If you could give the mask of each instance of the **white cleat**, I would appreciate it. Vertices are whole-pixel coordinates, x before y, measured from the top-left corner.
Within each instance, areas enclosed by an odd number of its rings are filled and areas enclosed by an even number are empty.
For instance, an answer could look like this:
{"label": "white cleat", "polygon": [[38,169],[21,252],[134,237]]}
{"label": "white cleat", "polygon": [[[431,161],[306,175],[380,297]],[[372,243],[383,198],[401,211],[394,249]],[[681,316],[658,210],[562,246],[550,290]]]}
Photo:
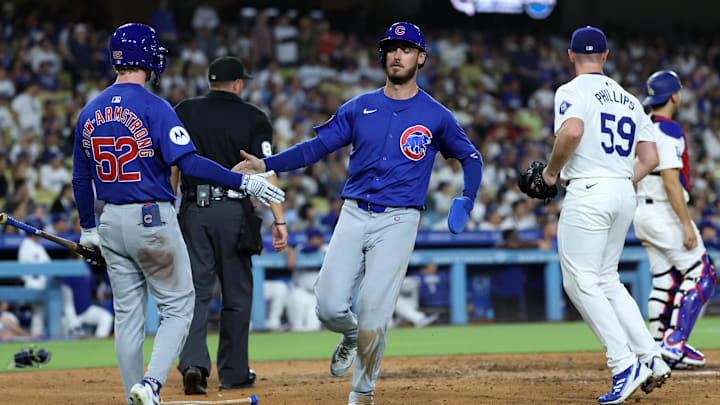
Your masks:
{"label": "white cleat", "polygon": [[357,353],[357,346],[351,346],[344,344],[345,338],[343,337],[335,349],[332,356],[330,368],[332,376],[342,376],[349,370],[352,365]]}
{"label": "white cleat", "polygon": [[671,375],[671,369],[663,359],[659,356],[655,356],[646,366],[652,371],[652,375],[642,384],[641,389],[648,395],[653,389],[661,387]]}
{"label": "white cleat", "polygon": [[134,385],[131,390],[129,395],[132,405],[160,405],[161,401],[158,393],[153,390],[150,383],[146,381],[143,381]]}

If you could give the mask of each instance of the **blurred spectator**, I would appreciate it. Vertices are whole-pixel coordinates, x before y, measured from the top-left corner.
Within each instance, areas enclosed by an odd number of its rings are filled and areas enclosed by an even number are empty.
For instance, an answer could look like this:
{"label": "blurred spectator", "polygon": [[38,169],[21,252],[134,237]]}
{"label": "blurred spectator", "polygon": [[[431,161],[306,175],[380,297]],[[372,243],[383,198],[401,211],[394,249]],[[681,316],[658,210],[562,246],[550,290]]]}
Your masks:
{"label": "blurred spectator", "polygon": [[51,224],[48,230],[51,233],[60,234],[69,232],[69,225],[67,216],[64,214],[53,214],[51,217]]}
{"label": "blurred spectator", "polygon": [[263,292],[267,307],[267,312],[265,325],[268,330],[273,331],[282,331],[282,317],[286,307],[286,302],[288,298],[288,294],[289,288],[287,282],[283,279],[266,279],[263,283]]}
{"label": "blurred spectator", "polygon": [[[39,242],[39,237],[28,232],[26,237],[21,243],[18,250],[18,261],[21,263],[47,263],[51,260],[44,247]],[[45,315],[45,303],[32,303],[32,317],[30,329],[30,333],[34,335],[40,335],[44,333]],[[21,276],[26,288],[31,289],[43,290],[46,288],[47,280],[46,276],[42,275],[37,276],[28,275],[26,276]],[[38,229],[44,229],[44,224],[41,218],[35,217],[27,217],[24,222]]]}
{"label": "blurred spectator", "polygon": [[151,15],[150,20],[150,24],[157,32],[161,43],[175,43],[178,39],[178,33],[176,28],[173,10],[169,8],[168,0],[158,0],[158,6]]}
{"label": "blurred spectator", "polygon": [[315,268],[306,268],[297,266],[297,253],[308,254],[320,252],[324,253],[327,247],[324,241],[323,235],[321,231],[315,228],[310,228],[304,233],[308,241],[304,244],[299,245],[294,249],[287,249],[288,261],[288,268],[292,270],[290,290],[287,303],[288,305],[287,314],[291,331],[311,331],[320,329],[321,323],[317,316],[315,311],[316,303],[316,297],[314,291],[315,282],[319,273],[319,269]]}
{"label": "blurred spectator", "polygon": [[428,315],[419,310],[420,300],[420,289],[421,281],[420,277],[413,275],[407,275],[403,281],[396,304],[394,315],[403,320],[411,323],[414,327],[419,328],[427,326],[433,323],[439,318],[439,314],[436,313]]}
{"label": "blurred spectator", "polygon": [[278,63],[282,66],[294,66],[298,61],[298,29],[294,26],[290,24],[290,19],[286,14],[279,17],[278,21],[273,30],[275,46],[275,56]]}
{"label": "blurred spectator", "polygon": [[711,222],[706,220],[700,223],[698,227],[702,238],[707,248],[720,249],[720,239],[718,235],[717,227]]}
{"label": "blurred spectator", "polygon": [[28,53],[29,62],[32,69],[36,74],[40,73],[42,64],[48,64],[48,73],[53,75],[59,73],[61,65],[59,54],[54,49],[49,39],[45,37],[37,44],[30,49]]}
{"label": "blurred spectator", "polygon": [[22,338],[32,337],[30,333],[21,327],[17,317],[11,312],[9,312],[9,305],[7,301],[0,301],[0,342],[5,341],[12,340],[19,337]]}
{"label": "blurred spectator", "polygon": [[206,1],[204,1],[196,7],[193,13],[192,21],[191,25],[196,31],[205,30],[211,31],[216,29],[220,22],[220,20],[216,10]]}
{"label": "blurred spectator", "polygon": [[6,69],[0,66],[0,97],[3,97],[7,99],[12,98],[15,94],[16,91],[13,82],[9,79],[8,73]]}
{"label": "blurred spectator", "polygon": [[53,154],[48,157],[48,162],[42,165],[40,171],[40,188],[51,191],[55,193],[59,193],[65,185],[69,184],[70,180],[70,174],[67,168],[63,166],[60,156],[57,154]]}
{"label": "blurred spectator", "polygon": [[267,11],[262,11],[257,17],[255,24],[251,32],[251,39],[254,46],[254,59],[256,62],[259,69],[263,69],[273,58],[273,53],[274,49],[273,44],[273,34],[269,24],[269,17]]}
{"label": "blurred spectator", "polygon": [[510,229],[519,230],[533,229],[537,228],[537,219],[531,208],[530,201],[526,200],[517,200],[512,203],[512,214],[503,220],[499,227],[504,230]]}
{"label": "blurred spectator", "polygon": [[11,108],[17,115],[17,121],[21,130],[31,130],[38,134],[43,130],[41,125],[42,121],[41,103],[38,97],[39,87],[35,82],[28,82],[25,90],[14,98],[11,104]]}
{"label": "blurred spectator", "polygon": [[439,270],[438,264],[430,263],[423,266],[420,270],[419,276],[421,281],[420,290],[420,306],[424,308],[449,308],[449,276],[447,270]]}
{"label": "blurred spectator", "polygon": [[[66,306],[63,319],[66,329],[72,335],[84,335],[84,324],[94,329],[94,336],[98,338],[107,338],[112,330],[114,317],[109,311],[94,303],[94,296],[96,292],[96,286],[89,265],[86,265],[86,274],[82,276],[68,277],[63,277],[63,303],[69,300],[73,304]],[[83,260],[83,258],[77,255],[76,260]]]}
{"label": "blurred spectator", "polygon": [[61,190],[57,197],[54,201],[50,209],[50,214],[63,214],[68,215],[75,210],[76,206],[72,189],[72,184],[67,183],[63,185]]}

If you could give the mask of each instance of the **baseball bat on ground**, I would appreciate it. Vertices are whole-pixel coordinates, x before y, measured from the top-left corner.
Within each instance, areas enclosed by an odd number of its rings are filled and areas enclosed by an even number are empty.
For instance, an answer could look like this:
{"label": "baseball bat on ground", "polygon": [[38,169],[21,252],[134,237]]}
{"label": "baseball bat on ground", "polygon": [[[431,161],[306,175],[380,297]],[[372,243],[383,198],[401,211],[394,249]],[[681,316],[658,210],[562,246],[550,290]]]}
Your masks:
{"label": "baseball bat on ground", "polygon": [[246,398],[214,401],[163,401],[162,404],[165,405],[204,405],[233,404],[250,404],[254,405],[258,404],[258,398],[255,394],[251,396]]}
{"label": "baseball bat on ground", "polygon": [[104,258],[101,255],[99,250],[95,248],[86,246],[50,233],[44,231],[24,223],[16,220],[4,212],[0,212],[0,224],[10,225],[43,238],[47,239],[67,248],[100,265],[106,265]]}

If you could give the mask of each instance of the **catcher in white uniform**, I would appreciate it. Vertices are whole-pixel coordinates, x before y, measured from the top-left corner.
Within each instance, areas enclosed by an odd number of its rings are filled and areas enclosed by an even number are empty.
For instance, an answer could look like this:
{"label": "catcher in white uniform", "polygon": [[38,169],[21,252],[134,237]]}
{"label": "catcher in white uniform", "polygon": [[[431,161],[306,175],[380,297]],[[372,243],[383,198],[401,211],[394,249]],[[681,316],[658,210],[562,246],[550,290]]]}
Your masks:
{"label": "catcher in white uniform", "polygon": [[669,118],[678,112],[681,83],[674,71],[659,71],[650,76],[647,85],[649,95],[643,103],[651,106],[651,117],[656,129],[659,164],[651,174],[638,183],[637,190],[638,205],[634,220],[635,232],[646,247],[653,277],[653,288],[648,301],[651,334],[660,345],[662,355],[673,368],[702,367],[705,363],[704,355],[686,343],[704,304],[712,294],[717,277],[716,272],[707,255],[703,241],[697,228],[690,218],[687,207],[689,196],[689,163],[686,137],[680,125]]}
{"label": "catcher in white uniform", "polygon": [[543,169],[528,169],[538,173],[532,181],[534,188],[553,188],[559,177],[566,185],[567,191],[558,225],[558,244],[564,288],[573,303],[606,350],[607,363],[613,374],[612,390],[598,398],[600,404],[615,404],[623,402],[640,386],[647,392],[662,384],[670,374],[670,369],[661,358],[659,349],[646,327],[638,306],[620,281],[617,268],[627,232],[632,221],[636,204],[634,184],[652,170],[658,163],[653,126],[638,100],[613,80],[602,73],[608,52],[605,34],[597,28],[588,27],[575,30],[568,53],[578,76],[559,88],[555,95],[555,117],[556,139],[547,167]]}

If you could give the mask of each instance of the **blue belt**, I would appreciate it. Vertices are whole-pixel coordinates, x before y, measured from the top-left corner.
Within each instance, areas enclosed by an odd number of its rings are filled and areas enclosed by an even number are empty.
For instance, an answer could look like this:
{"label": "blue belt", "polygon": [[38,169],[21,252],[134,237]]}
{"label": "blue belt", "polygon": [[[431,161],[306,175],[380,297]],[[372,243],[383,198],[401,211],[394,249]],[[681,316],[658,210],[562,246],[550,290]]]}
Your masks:
{"label": "blue belt", "polygon": [[361,209],[368,212],[382,213],[386,211],[387,207],[381,205],[377,205],[367,202],[361,200],[357,200],[357,206]]}

